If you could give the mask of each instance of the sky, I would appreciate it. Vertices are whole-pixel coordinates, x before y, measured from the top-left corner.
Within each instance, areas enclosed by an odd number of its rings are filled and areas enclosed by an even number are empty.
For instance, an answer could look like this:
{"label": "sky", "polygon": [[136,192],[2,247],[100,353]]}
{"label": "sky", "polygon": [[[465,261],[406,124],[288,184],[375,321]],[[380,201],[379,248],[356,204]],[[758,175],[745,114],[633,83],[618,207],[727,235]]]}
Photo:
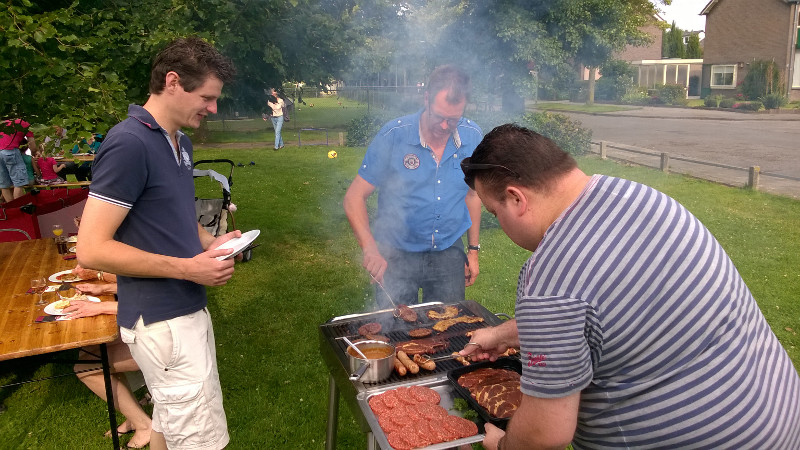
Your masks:
{"label": "sky", "polygon": [[705,30],[705,16],[698,15],[707,4],[709,0],[672,0],[671,5],[667,6],[655,1],[651,0],[661,12],[660,14],[670,25],[674,20],[678,27],[684,30],[690,31]]}

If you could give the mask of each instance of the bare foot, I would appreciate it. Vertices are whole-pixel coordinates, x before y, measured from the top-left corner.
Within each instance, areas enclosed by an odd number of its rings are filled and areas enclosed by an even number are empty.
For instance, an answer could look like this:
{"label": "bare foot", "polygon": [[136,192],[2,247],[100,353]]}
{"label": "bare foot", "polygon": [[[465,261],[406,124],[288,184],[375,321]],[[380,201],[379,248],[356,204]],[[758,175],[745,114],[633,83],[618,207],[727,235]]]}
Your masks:
{"label": "bare foot", "polygon": [[150,427],[145,429],[140,429],[136,430],[134,436],[128,441],[127,446],[129,448],[143,448],[150,443],[151,433]]}
{"label": "bare foot", "polygon": [[[118,435],[122,435],[130,433],[135,431],[132,424],[127,420],[126,421],[119,425],[117,429],[118,433]],[[111,430],[108,430],[105,434],[106,439],[111,437]]]}

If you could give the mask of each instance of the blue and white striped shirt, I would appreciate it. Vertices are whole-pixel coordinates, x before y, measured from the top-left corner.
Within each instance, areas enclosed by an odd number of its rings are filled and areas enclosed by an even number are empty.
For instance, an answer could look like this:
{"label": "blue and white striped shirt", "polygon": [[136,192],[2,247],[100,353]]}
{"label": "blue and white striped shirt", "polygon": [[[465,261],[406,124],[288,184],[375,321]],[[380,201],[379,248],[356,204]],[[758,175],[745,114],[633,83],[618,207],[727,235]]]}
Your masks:
{"label": "blue and white striped shirt", "polygon": [[765,320],[744,281],[716,239],[691,213],[670,197],[644,185],[621,179],[595,175],[579,198],[551,225],[539,246],[520,272],[516,315],[523,356],[522,390],[525,394],[542,398],[557,398],[581,391],[578,425],[573,444],[577,448],[751,448],[800,449],[800,379],[792,363]]}

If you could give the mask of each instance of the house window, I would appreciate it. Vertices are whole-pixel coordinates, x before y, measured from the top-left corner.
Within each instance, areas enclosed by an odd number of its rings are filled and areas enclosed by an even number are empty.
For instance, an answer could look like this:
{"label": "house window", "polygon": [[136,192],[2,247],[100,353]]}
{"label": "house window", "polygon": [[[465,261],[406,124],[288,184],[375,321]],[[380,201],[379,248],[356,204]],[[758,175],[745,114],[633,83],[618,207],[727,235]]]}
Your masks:
{"label": "house window", "polygon": [[711,69],[711,87],[722,88],[734,88],[735,86],[736,65],[714,65]]}

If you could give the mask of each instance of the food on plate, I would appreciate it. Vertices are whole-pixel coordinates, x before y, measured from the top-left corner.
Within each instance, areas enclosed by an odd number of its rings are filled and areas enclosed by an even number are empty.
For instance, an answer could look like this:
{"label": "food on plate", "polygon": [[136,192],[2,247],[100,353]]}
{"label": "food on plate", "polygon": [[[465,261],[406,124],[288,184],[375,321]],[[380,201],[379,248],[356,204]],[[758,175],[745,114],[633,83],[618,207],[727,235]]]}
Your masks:
{"label": "food on plate", "polygon": [[408,333],[410,337],[415,338],[422,338],[430,336],[432,334],[432,330],[428,328],[417,328],[410,330]]}
{"label": "food on plate", "polygon": [[398,375],[401,376],[405,376],[407,373],[407,369],[399,359],[395,355],[394,364],[394,368]]}
{"label": "food on plate", "polygon": [[412,360],[422,368],[426,370],[431,371],[435,370],[436,366],[435,362],[427,355],[423,356],[419,354],[415,354]]}
{"label": "food on plate", "polygon": [[374,335],[381,333],[382,328],[381,323],[371,322],[365,324],[358,328],[358,333],[363,336]]}
{"label": "food on plate", "polygon": [[399,360],[406,368],[410,373],[415,374],[419,372],[419,366],[409,358],[407,354],[403,351],[397,351],[397,357]]}
{"label": "food on plate", "polygon": [[65,273],[55,277],[60,281],[67,282],[76,281],[80,280],[80,277],[74,274],[70,273]]}
{"label": "food on plate", "polygon": [[397,306],[394,312],[395,317],[399,318],[407,322],[416,322],[418,318],[417,312],[408,306],[403,304]]}
{"label": "food on plate", "polygon": [[471,364],[469,360],[466,357],[460,356],[459,352],[454,352],[451,354],[454,358],[453,359],[460,363],[464,366],[468,366]]}
{"label": "food on plate", "polygon": [[522,394],[520,390],[520,374],[512,370],[495,368],[483,368],[461,375],[457,380],[460,385],[468,390],[477,403],[495,418],[510,418],[521,404]]}
{"label": "food on plate", "polygon": [[433,329],[440,332],[444,332],[449,328],[459,323],[476,323],[485,321],[483,318],[475,316],[460,316],[454,318],[442,320],[433,325]]}
{"label": "food on plate", "polygon": [[427,315],[430,319],[435,320],[439,320],[453,318],[457,316],[459,312],[458,307],[451,305],[449,305],[442,308],[442,313],[434,309],[427,311]]}
{"label": "food on plate", "polygon": [[59,300],[53,303],[53,308],[57,310],[61,310],[69,306],[70,306],[70,300],[65,299],[63,300]]}
{"label": "food on plate", "polygon": [[473,422],[457,416],[451,415],[439,404],[441,397],[435,390],[422,386],[411,386],[393,389],[370,397],[368,403],[387,439],[390,445],[397,450],[424,447],[476,435],[479,431]]}
{"label": "food on plate", "polygon": [[402,351],[409,355],[419,354],[423,353],[428,354],[432,354],[447,349],[450,345],[448,341],[439,337],[435,337],[433,338],[419,339],[397,343],[395,346],[398,351]]}

